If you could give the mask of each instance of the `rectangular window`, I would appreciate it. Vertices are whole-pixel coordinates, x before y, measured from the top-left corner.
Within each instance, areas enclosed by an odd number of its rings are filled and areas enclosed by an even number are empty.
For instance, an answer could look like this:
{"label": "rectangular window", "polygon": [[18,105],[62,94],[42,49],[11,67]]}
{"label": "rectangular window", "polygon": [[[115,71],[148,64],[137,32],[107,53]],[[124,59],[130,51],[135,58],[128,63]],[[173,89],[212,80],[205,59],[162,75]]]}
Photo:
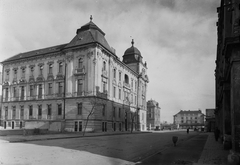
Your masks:
{"label": "rectangular window", "polygon": [[78,61],[78,67],[79,69],[83,68],[83,61],[81,57]]}
{"label": "rectangular window", "polygon": [[9,71],[6,71],[6,80],[9,80]]}
{"label": "rectangular window", "polygon": [[119,118],[121,118],[121,108],[119,108]]}
{"label": "rectangular window", "polygon": [[15,68],[14,73],[14,79],[18,78],[17,77],[17,70]]}
{"label": "rectangular window", "polygon": [[22,78],[26,77],[25,76],[25,68],[22,68]]}
{"label": "rectangular window", "polygon": [[15,119],[16,117],[16,106],[13,106],[12,109],[12,119]]}
{"label": "rectangular window", "polygon": [[121,99],[121,89],[119,89],[119,99]]}
{"label": "rectangular window", "polygon": [[78,82],[77,89],[78,95],[82,95],[83,89],[83,80],[82,79],[78,79],[78,80],[77,84]]}
{"label": "rectangular window", "polygon": [[105,93],[106,92],[106,88],[107,84],[106,82],[103,82],[103,92]]}
{"label": "rectangular window", "polygon": [[113,90],[113,97],[116,98],[116,87],[114,85]]}
{"label": "rectangular window", "polygon": [[10,89],[6,88],[5,93],[5,99],[8,100],[8,96],[9,90]]}
{"label": "rectangular window", "polygon": [[51,104],[48,104],[47,107],[47,115],[51,116],[52,111],[52,107]]}
{"label": "rectangular window", "polygon": [[119,81],[121,81],[121,72],[119,72]]}
{"label": "rectangular window", "polygon": [[59,82],[58,85],[58,93],[61,94],[63,93],[63,82]]}
{"label": "rectangular window", "polygon": [[48,94],[53,94],[52,89],[52,83],[48,83]]}
{"label": "rectangular window", "polygon": [[59,64],[59,73],[63,73],[63,63],[61,61]]}
{"label": "rectangular window", "polygon": [[103,105],[102,112],[102,116],[105,116],[105,105]]}
{"label": "rectangular window", "polygon": [[42,92],[43,88],[42,90],[42,84],[39,84],[39,93],[38,94],[39,98],[42,98],[43,90]]}
{"label": "rectangular window", "polygon": [[113,117],[115,117],[115,113],[116,113],[115,110],[116,112],[116,108],[114,106],[113,109]]}
{"label": "rectangular window", "polygon": [[113,78],[116,79],[116,69],[113,69]]}
{"label": "rectangular window", "polygon": [[23,119],[24,115],[24,106],[20,106],[20,118]]}
{"label": "rectangular window", "polygon": [[38,116],[42,116],[42,105],[38,105]]}
{"label": "rectangular window", "polygon": [[52,64],[49,64],[49,74],[52,74],[52,70],[53,66]]}
{"label": "rectangular window", "polygon": [[32,97],[34,94],[34,86],[32,85],[30,85],[30,96]]}
{"label": "rectangular window", "polygon": [[13,97],[17,97],[17,91],[16,87],[13,87]]}
{"label": "rectangular window", "polygon": [[30,70],[30,76],[34,76],[34,67],[31,67]]}
{"label": "rectangular window", "polygon": [[78,111],[77,112],[78,115],[82,115],[82,103],[78,103],[77,106],[78,110],[77,108]]}
{"label": "rectangular window", "polygon": [[58,104],[57,108],[58,106],[58,115],[62,115],[62,104]]}
{"label": "rectangular window", "polygon": [[5,107],[5,119],[8,119],[8,107]]}
{"label": "rectangular window", "polygon": [[24,92],[25,94],[24,86],[21,86],[21,100],[25,99],[24,98]]}
{"label": "rectangular window", "polygon": [[29,105],[29,116],[32,117],[33,115],[33,109],[32,105]]}
{"label": "rectangular window", "polygon": [[43,66],[39,66],[39,75],[42,75],[43,73]]}

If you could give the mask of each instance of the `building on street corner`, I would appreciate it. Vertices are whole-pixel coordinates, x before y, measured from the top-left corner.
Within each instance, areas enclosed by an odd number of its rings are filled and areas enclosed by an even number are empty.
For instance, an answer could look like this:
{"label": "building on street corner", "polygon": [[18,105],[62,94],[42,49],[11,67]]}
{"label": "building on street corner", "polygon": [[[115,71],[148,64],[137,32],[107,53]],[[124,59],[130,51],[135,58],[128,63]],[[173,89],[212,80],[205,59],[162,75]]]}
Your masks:
{"label": "building on street corner", "polygon": [[217,8],[218,17],[217,28],[217,50],[216,63],[215,76],[216,100],[216,108],[215,112],[216,120],[216,125],[220,130],[222,137],[231,137],[232,149],[236,152],[240,153],[240,100],[239,102],[240,94],[240,31],[240,0],[221,0],[220,7]]}
{"label": "building on street corner", "polygon": [[204,114],[200,111],[202,110],[180,110],[180,112],[179,112],[175,115],[173,117],[174,124],[178,126],[178,128],[186,129],[187,128],[196,129],[204,127]]}
{"label": "building on street corner", "polygon": [[77,30],[74,38],[68,43],[18,54],[9,58],[2,62],[3,68],[3,86],[2,119],[3,129],[32,129],[37,128],[52,131],[62,131],[77,132],[85,130],[98,132],[115,131],[146,130],[146,111],[147,113],[146,99],[147,85],[149,81],[147,74],[147,64],[143,60],[141,53],[135,46],[133,39],[131,45],[124,53],[122,62],[117,55],[116,56],[114,48],[110,47],[105,38],[105,33],[93,22],[91,17],[89,22]]}
{"label": "building on street corner", "polygon": [[147,126],[148,130],[160,129],[161,124],[160,121],[160,112],[161,108],[159,107],[159,103],[154,100],[149,100],[147,103]]}

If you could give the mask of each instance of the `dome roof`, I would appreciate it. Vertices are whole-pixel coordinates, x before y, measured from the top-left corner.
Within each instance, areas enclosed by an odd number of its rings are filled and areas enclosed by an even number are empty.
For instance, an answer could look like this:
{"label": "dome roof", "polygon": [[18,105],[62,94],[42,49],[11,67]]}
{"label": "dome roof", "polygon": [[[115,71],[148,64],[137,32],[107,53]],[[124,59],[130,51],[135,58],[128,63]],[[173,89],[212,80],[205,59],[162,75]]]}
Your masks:
{"label": "dome roof", "polygon": [[141,52],[135,47],[133,45],[134,45],[134,41],[132,40],[132,46],[125,51],[124,53],[124,57],[126,55],[140,55],[141,57]]}

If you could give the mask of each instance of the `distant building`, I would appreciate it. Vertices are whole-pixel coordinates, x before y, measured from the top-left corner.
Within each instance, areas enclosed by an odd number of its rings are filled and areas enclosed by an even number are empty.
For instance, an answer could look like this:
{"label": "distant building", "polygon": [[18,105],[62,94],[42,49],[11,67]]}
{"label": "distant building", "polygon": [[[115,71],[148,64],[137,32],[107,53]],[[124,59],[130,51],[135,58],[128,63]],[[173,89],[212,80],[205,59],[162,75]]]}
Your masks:
{"label": "distant building", "polygon": [[115,50],[110,47],[105,37],[105,33],[94,23],[91,17],[90,22],[77,29],[75,37],[69,43],[18,54],[2,62],[3,68],[3,100],[2,107],[3,125],[4,129],[35,129],[33,128],[46,129],[52,131],[59,131],[80,132],[84,130],[85,126],[87,131],[105,132],[110,131],[146,130],[146,113],[147,109],[146,102],[146,95],[148,79],[147,72],[147,64],[143,60],[141,53],[134,45],[134,40],[128,49],[123,53],[123,61],[115,54]]}
{"label": "distant building", "polygon": [[206,126],[205,130],[208,132],[213,132],[215,128],[215,109],[206,109],[206,114],[205,121],[206,119],[205,126]]}
{"label": "distant building", "polygon": [[149,100],[147,103],[147,126],[149,130],[154,130],[152,129],[160,128],[160,112],[161,108],[159,107],[159,103],[153,100]]}
{"label": "distant building", "polygon": [[177,113],[177,114],[173,116],[174,118],[174,124],[179,126],[179,128],[200,128],[204,126],[204,114],[200,111],[202,110],[181,110],[181,111]]}

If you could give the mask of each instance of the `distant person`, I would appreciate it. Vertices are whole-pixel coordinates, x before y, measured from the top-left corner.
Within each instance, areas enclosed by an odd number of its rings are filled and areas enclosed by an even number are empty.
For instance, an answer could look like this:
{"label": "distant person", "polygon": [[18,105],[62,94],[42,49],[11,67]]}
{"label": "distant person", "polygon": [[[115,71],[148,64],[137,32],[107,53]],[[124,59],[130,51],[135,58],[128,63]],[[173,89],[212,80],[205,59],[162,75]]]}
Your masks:
{"label": "distant person", "polygon": [[220,131],[217,126],[214,131],[215,140],[218,141],[219,135],[220,135]]}
{"label": "distant person", "polygon": [[187,128],[187,135],[189,132],[189,128]]}

